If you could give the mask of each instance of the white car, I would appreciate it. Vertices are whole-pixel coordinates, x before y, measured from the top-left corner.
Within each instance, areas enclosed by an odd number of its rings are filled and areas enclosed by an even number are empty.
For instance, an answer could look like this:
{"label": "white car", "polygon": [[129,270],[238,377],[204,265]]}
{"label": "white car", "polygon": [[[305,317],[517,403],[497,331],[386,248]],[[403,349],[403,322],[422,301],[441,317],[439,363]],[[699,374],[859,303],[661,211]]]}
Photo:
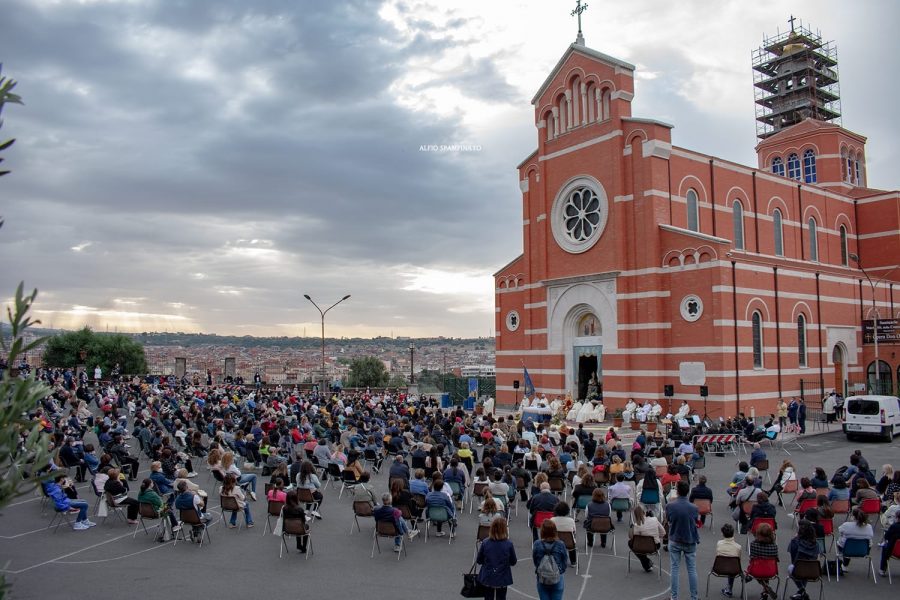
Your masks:
{"label": "white car", "polygon": [[890,442],[894,435],[900,434],[900,398],[893,396],[871,395],[849,396],[844,403],[845,412],[843,426],[843,430],[849,441],[857,436],[875,436]]}

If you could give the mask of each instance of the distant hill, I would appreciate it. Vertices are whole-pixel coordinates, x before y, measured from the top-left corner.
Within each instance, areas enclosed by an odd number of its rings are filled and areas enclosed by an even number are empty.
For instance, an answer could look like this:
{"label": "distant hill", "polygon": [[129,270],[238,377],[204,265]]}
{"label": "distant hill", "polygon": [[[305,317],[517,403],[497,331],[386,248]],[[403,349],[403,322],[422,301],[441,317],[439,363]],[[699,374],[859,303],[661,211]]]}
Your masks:
{"label": "distant hill", "polygon": [[[140,333],[122,333],[145,345],[156,346],[181,346],[185,347],[211,345],[251,347],[274,347],[319,348],[321,344],[321,337],[286,337],[227,336],[214,334],[171,332],[142,332]],[[365,338],[325,338],[329,344],[338,342],[359,347],[369,346],[383,348],[407,349],[411,341],[418,348],[433,346],[445,346],[468,347],[473,346],[480,349],[489,350],[494,349],[494,340],[490,338],[410,338],[406,337],[394,338],[387,337]],[[50,336],[65,332],[66,330],[33,327],[28,330],[33,337]],[[9,324],[0,323],[0,333],[5,336],[9,334]],[[98,335],[108,332],[97,331]]]}

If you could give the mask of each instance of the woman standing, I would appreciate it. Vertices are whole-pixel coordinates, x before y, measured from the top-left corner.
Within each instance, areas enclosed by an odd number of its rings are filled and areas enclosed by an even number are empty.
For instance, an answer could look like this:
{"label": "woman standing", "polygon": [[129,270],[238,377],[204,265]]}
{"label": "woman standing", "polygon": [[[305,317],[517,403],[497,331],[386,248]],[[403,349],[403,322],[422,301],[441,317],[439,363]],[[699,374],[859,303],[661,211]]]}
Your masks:
{"label": "woman standing", "polygon": [[[564,575],[568,560],[568,554],[564,543],[558,539],[556,526],[551,519],[547,519],[542,523],[540,531],[540,539],[534,542],[532,552],[532,558],[536,569],[537,579],[537,591],[540,600],[561,600],[564,592]],[[557,574],[557,583],[542,582],[541,570],[541,563],[545,556],[555,562]]]}
{"label": "woman standing", "polygon": [[496,517],[491,523],[489,537],[482,542],[476,560],[482,566],[477,579],[487,588],[485,596],[486,600],[505,600],[507,596],[507,587],[513,583],[511,568],[518,562],[513,543],[508,538],[508,528],[506,519],[502,517]]}

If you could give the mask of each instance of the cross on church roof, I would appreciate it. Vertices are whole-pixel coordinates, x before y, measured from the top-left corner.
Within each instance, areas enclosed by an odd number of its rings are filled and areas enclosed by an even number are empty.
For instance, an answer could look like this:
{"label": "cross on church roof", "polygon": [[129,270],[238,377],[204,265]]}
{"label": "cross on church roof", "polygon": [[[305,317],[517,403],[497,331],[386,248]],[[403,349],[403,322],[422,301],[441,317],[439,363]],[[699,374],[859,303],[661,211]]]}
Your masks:
{"label": "cross on church roof", "polygon": [[577,16],[578,24],[578,31],[575,43],[581,45],[585,44],[583,35],[582,34],[581,19],[581,15],[588,7],[587,3],[582,4],[581,0],[577,0],[575,9],[571,11],[570,16]]}
{"label": "cross on church roof", "polygon": [[794,16],[792,14],[788,20],[791,27],[791,32],[793,32],[795,31],[794,22],[796,20]]}

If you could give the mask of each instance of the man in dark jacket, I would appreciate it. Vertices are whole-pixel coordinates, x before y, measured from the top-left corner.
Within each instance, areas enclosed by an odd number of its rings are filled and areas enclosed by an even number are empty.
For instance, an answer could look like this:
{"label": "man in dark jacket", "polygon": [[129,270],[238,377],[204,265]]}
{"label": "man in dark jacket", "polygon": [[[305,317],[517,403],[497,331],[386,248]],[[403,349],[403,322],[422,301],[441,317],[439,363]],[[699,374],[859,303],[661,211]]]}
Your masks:
{"label": "man in dark jacket", "polygon": [[[711,489],[707,485],[707,478],[705,475],[701,475],[698,480],[698,484],[691,489],[689,498],[689,502],[693,503],[696,500],[707,500],[711,502],[713,501],[713,494]],[[705,524],[706,515],[700,515],[701,524]]]}
{"label": "man in dark jacket", "polygon": [[540,492],[531,497],[527,502],[527,506],[529,510],[529,518],[532,528],[533,541],[536,541],[538,537],[538,530],[535,524],[535,517],[538,512],[553,512],[559,502],[559,498],[550,491],[550,485],[547,481],[540,485]]}
{"label": "man in dark jacket", "polygon": [[[798,535],[792,539],[789,545],[789,552],[791,557],[792,563],[788,571],[792,573],[795,565],[798,560],[818,560],[818,546],[815,531],[811,522],[805,520],[801,520],[798,525]],[[795,579],[794,581],[798,589],[797,593],[791,596],[791,600],[805,600],[809,598],[806,592],[806,581]]]}
{"label": "man in dark jacket", "polygon": [[900,510],[896,514],[897,518],[884,533],[884,540],[881,553],[879,574],[883,577],[887,575],[887,567],[894,548],[900,540]]}

